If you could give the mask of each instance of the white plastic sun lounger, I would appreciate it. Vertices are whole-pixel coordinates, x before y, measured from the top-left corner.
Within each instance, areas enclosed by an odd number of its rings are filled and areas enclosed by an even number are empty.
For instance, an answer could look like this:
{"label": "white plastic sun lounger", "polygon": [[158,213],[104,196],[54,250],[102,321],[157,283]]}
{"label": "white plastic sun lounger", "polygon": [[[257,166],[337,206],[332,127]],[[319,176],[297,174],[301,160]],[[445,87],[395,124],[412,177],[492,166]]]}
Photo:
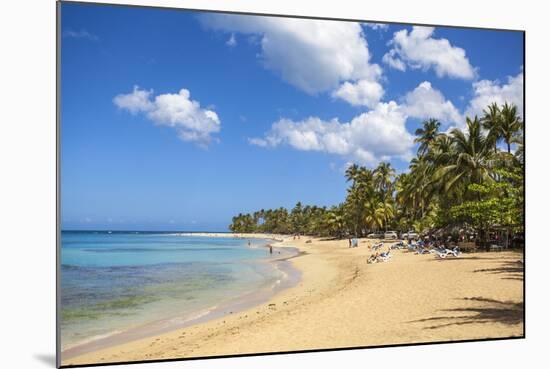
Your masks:
{"label": "white plastic sun lounger", "polygon": [[457,246],[451,250],[449,249],[445,249],[445,251],[437,251],[436,254],[439,258],[443,259],[449,256],[459,257],[460,256],[460,252]]}

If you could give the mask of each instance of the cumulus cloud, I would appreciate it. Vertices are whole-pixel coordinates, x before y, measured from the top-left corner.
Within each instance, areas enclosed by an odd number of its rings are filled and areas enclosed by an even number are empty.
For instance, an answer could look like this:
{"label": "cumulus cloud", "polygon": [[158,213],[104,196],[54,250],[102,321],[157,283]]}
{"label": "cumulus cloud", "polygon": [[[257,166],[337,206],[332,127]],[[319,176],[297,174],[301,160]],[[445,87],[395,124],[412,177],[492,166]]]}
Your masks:
{"label": "cumulus cloud", "polygon": [[287,145],[295,149],[305,151],[320,151],[338,155],[351,160],[367,165],[374,165],[381,160],[388,160],[394,157],[405,159],[410,157],[414,138],[407,130],[405,126],[406,116],[397,103],[392,101],[388,103],[380,103],[372,110],[355,117],[349,122],[342,123],[335,119],[326,121],[316,117],[312,117],[299,121],[288,119],[282,119],[274,123],[269,131],[261,138],[251,138],[249,143],[263,147],[276,147],[280,145]]}
{"label": "cumulus cloud", "polygon": [[359,80],[359,81],[350,83],[348,82],[343,83],[337,90],[333,91],[332,96],[343,100],[355,106],[366,106],[372,109],[379,102],[384,94],[384,90],[379,83],[367,80]]}
{"label": "cumulus cloud", "polygon": [[212,140],[212,134],[219,132],[220,128],[220,120],[215,112],[211,110],[201,108],[199,102],[191,100],[189,91],[183,88],[176,94],[167,93],[158,95],[153,98],[153,90],[146,91],[135,86],[132,92],[127,94],[120,94],[114,97],[113,101],[115,105],[121,109],[129,111],[132,115],[143,114],[150,120],[158,125],[171,127],[175,129],[179,138],[185,141],[193,142],[202,147],[206,147]]}
{"label": "cumulus cloud", "polygon": [[435,118],[444,123],[451,124],[449,123],[460,124],[462,120],[462,116],[452,102],[445,99],[444,95],[438,90],[432,87],[431,82],[425,81],[418,85],[415,89],[407,93],[404,98],[403,110],[408,116],[423,119]]}
{"label": "cumulus cloud", "polygon": [[393,49],[390,50],[390,51],[383,55],[383,62],[390,66],[392,68],[399,70],[403,72],[406,71],[407,67],[405,63],[399,58],[397,50]]}
{"label": "cumulus cloud", "polygon": [[261,49],[259,56],[265,68],[276,73],[286,82],[310,94],[315,94],[335,90],[342,82],[364,80],[377,84],[382,72],[379,65],[369,63],[370,55],[367,43],[359,23],[304,19],[213,14],[201,17],[205,27],[230,33],[239,33],[258,36]]}
{"label": "cumulus cloud", "polygon": [[99,37],[91,33],[84,29],[77,31],[70,29],[66,30],[62,33],[63,37],[79,39],[87,39],[93,41],[98,41]]}
{"label": "cumulus cloud", "polygon": [[384,55],[383,61],[391,67],[403,71],[407,68],[428,70],[432,67],[438,77],[442,77],[446,76],[454,78],[467,79],[474,79],[476,74],[474,67],[471,65],[464,49],[452,45],[448,40],[443,38],[437,39],[432,37],[435,29],[431,27],[414,26],[411,32],[405,29],[394,33],[393,38],[390,42],[392,49]]}
{"label": "cumulus cloud", "polygon": [[524,75],[522,71],[516,76],[509,76],[507,79],[507,83],[502,83],[497,80],[493,81],[487,80],[481,80],[473,83],[473,91],[474,95],[466,111],[466,116],[472,117],[476,115],[481,116],[489,104],[496,103],[501,106],[504,102],[518,106],[518,114],[523,118],[523,97]]}

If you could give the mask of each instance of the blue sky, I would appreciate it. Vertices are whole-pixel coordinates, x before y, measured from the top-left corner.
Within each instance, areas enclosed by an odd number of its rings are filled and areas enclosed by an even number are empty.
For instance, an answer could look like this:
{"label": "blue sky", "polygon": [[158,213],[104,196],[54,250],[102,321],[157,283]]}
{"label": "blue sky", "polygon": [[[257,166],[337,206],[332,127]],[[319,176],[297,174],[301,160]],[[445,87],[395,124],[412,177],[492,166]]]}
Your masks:
{"label": "blue sky", "polygon": [[489,102],[511,102],[523,109],[523,34],[518,32],[420,27],[227,15],[156,9],[103,6],[63,3],[61,21],[61,176],[62,228],[75,229],[226,230],[232,214],[282,206],[291,207],[297,202],[329,206],[344,201],[346,185],[342,171],[352,162],[372,167],[382,160],[389,161],[400,171],[406,170],[410,156],[415,152],[413,132],[428,116],[441,119],[444,129],[463,128],[464,116],[478,115]]}

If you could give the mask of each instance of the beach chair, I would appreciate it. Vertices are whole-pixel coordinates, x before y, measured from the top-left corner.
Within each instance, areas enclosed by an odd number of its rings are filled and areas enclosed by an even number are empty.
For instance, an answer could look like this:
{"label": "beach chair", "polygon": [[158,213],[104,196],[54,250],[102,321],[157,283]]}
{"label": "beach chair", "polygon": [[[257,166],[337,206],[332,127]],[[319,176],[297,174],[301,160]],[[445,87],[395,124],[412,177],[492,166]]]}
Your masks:
{"label": "beach chair", "polygon": [[375,254],[373,254],[367,259],[367,263],[369,264],[373,264],[377,262],[378,262],[377,257]]}
{"label": "beach chair", "polygon": [[389,250],[386,252],[381,253],[378,257],[379,260],[378,261],[386,262],[390,260],[392,256],[391,255],[390,251]]}
{"label": "beach chair", "polygon": [[429,253],[445,253],[446,248],[443,246],[437,246],[439,247],[435,247],[429,250]]}
{"label": "beach chair", "polygon": [[418,255],[425,254],[429,254],[430,252],[431,251],[423,247],[418,247],[417,252],[416,250],[415,254],[420,254]]}
{"label": "beach chair", "polygon": [[440,259],[443,259],[447,257],[448,256],[453,256],[458,258],[460,255],[460,251],[457,245],[454,248],[450,250],[445,248],[445,251],[443,252],[438,251],[436,254]]}
{"label": "beach chair", "polygon": [[390,249],[403,249],[405,246],[403,242],[404,241],[399,241],[401,242],[398,242],[390,246]]}
{"label": "beach chair", "polygon": [[376,251],[383,247],[384,244],[381,242],[377,244],[372,247],[372,250]]}

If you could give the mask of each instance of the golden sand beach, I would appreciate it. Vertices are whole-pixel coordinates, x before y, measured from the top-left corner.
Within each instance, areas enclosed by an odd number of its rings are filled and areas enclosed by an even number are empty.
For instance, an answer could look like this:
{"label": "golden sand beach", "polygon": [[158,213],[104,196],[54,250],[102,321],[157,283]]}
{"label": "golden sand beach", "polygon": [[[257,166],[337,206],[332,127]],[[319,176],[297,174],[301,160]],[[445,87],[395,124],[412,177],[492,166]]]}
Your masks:
{"label": "golden sand beach", "polygon": [[294,246],[305,253],[291,259],[292,264],[302,272],[302,279],[296,286],[279,292],[266,303],[199,324],[157,336],[141,339],[63,360],[63,365],[196,357],[318,349],[489,338],[518,337],[523,336],[523,254],[510,251],[465,253],[459,258],[438,259],[431,255],[419,255],[403,250],[392,251],[393,258],[387,263],[367,264],[367,258],[373,252],[367,247],[374,241],[361,239],[357,248],[348,248],[348,240],[324,240],[305,237],[294,241],[292,237],[268,236],[285,240],[276,246]]}

